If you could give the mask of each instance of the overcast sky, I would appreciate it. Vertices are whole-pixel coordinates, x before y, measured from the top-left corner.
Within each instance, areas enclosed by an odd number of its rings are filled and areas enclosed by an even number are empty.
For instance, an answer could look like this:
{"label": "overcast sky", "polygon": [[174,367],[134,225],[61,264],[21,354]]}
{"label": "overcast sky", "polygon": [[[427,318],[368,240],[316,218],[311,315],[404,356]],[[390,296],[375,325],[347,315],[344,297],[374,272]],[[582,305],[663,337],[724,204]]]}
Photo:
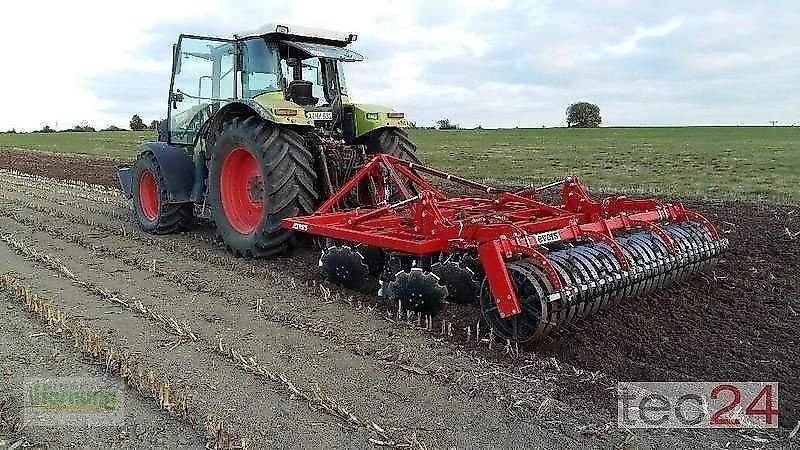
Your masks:
{"label": "overcast sky", "polygon": [[165,116],[172,44],[179,32],[225,36],[255,28],[270,22],[284,22],[360,33],[354,47],[368,59],[347,65],[350,93],[357,101],[391,105],[425,126],[444,116],[464,126],[505,127],[561,126],[568,103],[584,100],[599,104],[605,125],[766,124],[773,119],[783,124],[800,123],[800,2],[794,1],[573,1],[478,0],[444,1],[377,0],[348,2],[257,0],[216,1],[212,0],[57,1],[24,0],[4,4],[0,24],[3,63],[0,67],[3,106],[0,110],[0,130],[12,128],[31,130],[45,123],[64,129],[82,121],[101,127],[112,124],[127,127],[131,115],[138,112],[146,122]]}

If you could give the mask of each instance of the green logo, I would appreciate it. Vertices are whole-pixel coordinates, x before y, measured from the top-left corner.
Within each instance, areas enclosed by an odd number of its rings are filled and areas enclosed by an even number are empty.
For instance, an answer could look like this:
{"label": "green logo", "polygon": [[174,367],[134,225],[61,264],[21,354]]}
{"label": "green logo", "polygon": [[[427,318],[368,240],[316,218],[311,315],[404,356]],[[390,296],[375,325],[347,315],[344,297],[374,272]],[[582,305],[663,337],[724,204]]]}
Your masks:
{"label": "green logo", "polygon": [[32,409],[40,411],[115,411],[117,408],[117,395],[115,391],[101,390],[75,390],[55,389],[54,387],[43,384],[35,384],[30,387],[29,393]]}

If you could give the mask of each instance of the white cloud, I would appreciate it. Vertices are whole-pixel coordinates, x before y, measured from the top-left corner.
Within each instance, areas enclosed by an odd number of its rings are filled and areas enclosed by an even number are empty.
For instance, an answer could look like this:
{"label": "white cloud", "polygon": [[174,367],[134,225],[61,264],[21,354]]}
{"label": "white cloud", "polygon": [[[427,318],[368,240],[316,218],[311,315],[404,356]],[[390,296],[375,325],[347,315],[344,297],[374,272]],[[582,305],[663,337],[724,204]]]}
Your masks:
{"label": "white cloud", "polygon": [[523,2],[483,0],[476,1],[358,0],[348,3],[307,0],[195,0],[118,2],[98,1],[49,2],[30,0],[6,4],[0,19],[0,42],[4,42],[0,86],[4,86],[4,107],[0,109],[0,128],[35,129],[44,122],[64,128],[85,120],[99,126],[126,125],[132,113],[140,113],[146,121],[164,116],[170,61],[170,47],[179,32],[226,35],[258,27],[267,22],[284,22],[360,33],[355,47],[367,55],[367,62],[348,65],[348,82],[356,101],[394,105],[423,125],[445,116],[465,125],[502,126],[561,125],[566,104],[583,99],[599,103],[607,124],[764,123],[769,120],[798,121],[800,54],[793,35],[800,26],[800,14],[792,0],[769,6],[743,1],[726,2],[677,0],[669,3],[638,4],[625,1],[583,1],[573,4],[543,0]]}
{"label": "white cloud", "polygon": [[659,25],[648,27],[637,27],[633,35],[626,38],[618,44],[604,46],[608,53],[620,55],[627,55],[637,50],[639,42],[644,39],[664,36],[669,34],[681,27],[683,20],[680,18],[674,18],[667,22]]}

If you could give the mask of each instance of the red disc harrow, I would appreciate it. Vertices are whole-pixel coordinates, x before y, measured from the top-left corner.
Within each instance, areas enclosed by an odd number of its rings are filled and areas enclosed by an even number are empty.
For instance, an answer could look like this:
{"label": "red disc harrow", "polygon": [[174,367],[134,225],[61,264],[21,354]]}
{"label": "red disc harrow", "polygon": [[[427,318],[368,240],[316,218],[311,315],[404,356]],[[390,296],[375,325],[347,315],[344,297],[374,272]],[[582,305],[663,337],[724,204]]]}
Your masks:
{"label": "red disc harrow", "polygon": [[[514,192],[505,191],[383,154],[375,156],[312,215],[284,219],[283,227],[327,238],[319,264],[330,280],[353,288],[371,274],[380,276],[380,295],[400,302],[404,308],[427,313],[438,313],[449,302],[480,304],[483,317],[496,337],[521,341],[542,337],[561,325],[617,304],[624,299],[653,292],[710,268],[729,244],[708,220],[678,204],[666,204],[653,199],[632,200],[624,196],[610,197],[600,202],[589,196],[575,177]],[[427,180],[422,174],[481,192],[474,197],[448,197]],[[561,204],[553,205],[537,199],[538,192],[561,187]],[[360,199],[360,207],[346,207],[353,197]]]}

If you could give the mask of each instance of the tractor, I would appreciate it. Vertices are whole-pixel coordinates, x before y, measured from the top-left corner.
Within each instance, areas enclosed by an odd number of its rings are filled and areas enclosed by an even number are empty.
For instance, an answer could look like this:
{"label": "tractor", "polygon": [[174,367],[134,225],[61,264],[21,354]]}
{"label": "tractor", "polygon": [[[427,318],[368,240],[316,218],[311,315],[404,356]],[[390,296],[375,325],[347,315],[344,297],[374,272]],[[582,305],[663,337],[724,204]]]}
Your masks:
{"label": "tractor", "polygon": [[[160,234],[187,229],[196,215],[210,217],[227,249],[238,257],[257,258],[284,254],[307,234],[322,247],[319,263],[322,274],[332,283],[360,290],[369,278],[377,278],[378,297],[421,316],[438,314],[450,304],[477,305],[492,337],[522,342],[544,337],[563,325],[616,306],[628,298],[651,294],[712,268],[728,247],[728,242],[705,217],[678,204],[619,196],[595,200],[574,176],[518,190],[503,190],[423,166],[403,128],[407,125],[404,114],[382,106],[352,103],[344,80],[344,65],[364,58],[348,47],[358,36],[278,24],[229,39],[182,35],[175,46],[167,119],[163,124],[159,141],[147,143],[134,165],[117,168],[124,194],[133,201],[136,219],[145,232]],[[542,195],[557,188],[562,192],[556,201],[545,202]],[[455,189],[442,189],[449,182]]]}
{"label": "tractor", "polygon": [[181,34],[173,48],[173,60],[166,120],[161,123],[158,142],[146,142],[134,165],[118,167],[118,177],[125,195],[133,201],[135,216],[141,229],[148,233],[165,234],[185,230],[192,224],[196,211],[212,219],[225,246],[237,256],[256,258],[284,254],[295,242],[293,231],[280,227],[283,218],[310,213],[363,163],[368,154],[387,153],[408,161],[417,161],[416,147],[403,129],[409,125],[403,113],[381,105],[352,103],[343,71],[346,63],[362,61],[364,56],[349,48],[358,35],[279,24],[265,26],[255,31],[234,35],[232,39]]}

